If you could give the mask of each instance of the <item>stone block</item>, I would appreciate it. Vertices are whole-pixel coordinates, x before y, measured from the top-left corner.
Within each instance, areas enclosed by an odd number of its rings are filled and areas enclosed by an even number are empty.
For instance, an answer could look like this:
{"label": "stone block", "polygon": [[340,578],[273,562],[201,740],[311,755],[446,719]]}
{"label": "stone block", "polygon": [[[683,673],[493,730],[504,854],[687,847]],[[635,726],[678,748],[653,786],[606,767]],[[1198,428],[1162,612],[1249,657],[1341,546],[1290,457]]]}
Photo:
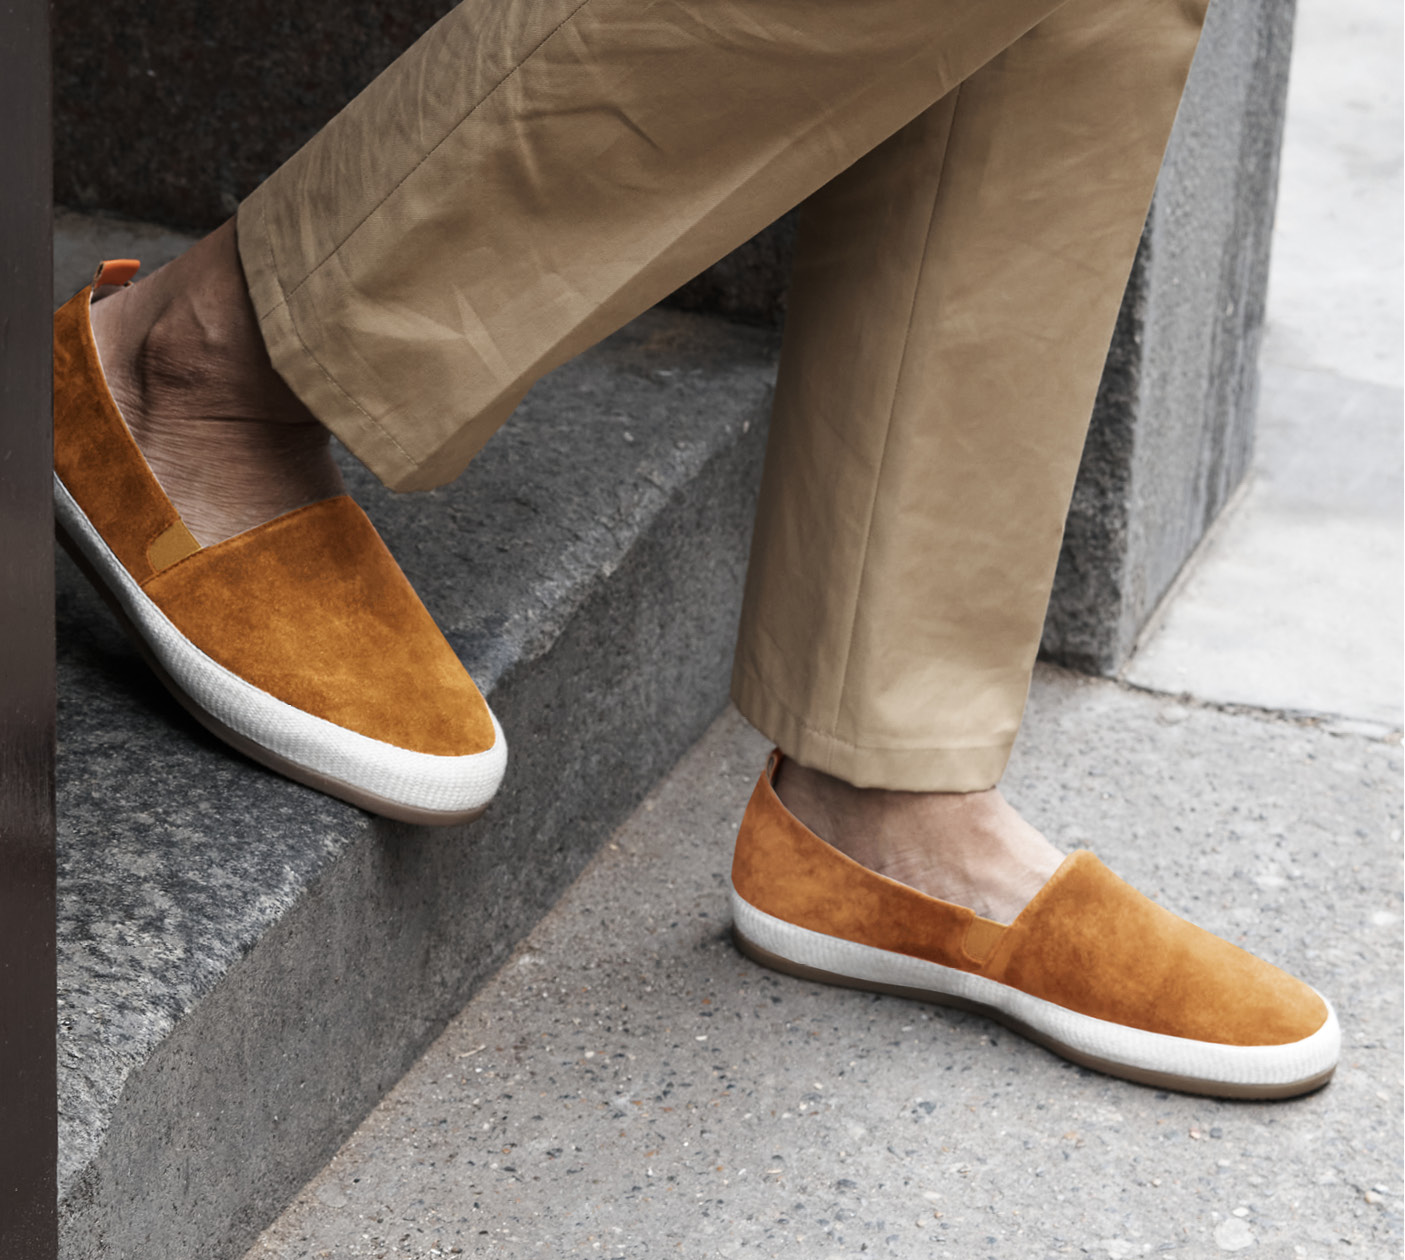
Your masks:
{"label": "stone block", "polygon": [[[653,311],[537,385],[513,421],[454,486],[422,496],[391,496],[348,458],[346,478],[508,729],[512,755],[505,788],[484,817],[469,827],[419,828],[375,818],[261,769],[214,741],[165,694],[70,562],[59,565],[59,1023],[62,1253],[65,1260],[222,1260],[242,1252],[546,911],[606,837],[724,706],[775,358],[775,333],[676,311]],[[504,1037],[533,1037],[530,1014]]]}
{"label": "stone block", "polygon": [[1293,19],[1294,0],[1249,0],[1212,6],[1120,312],[1075,489],[1043,639],[1045,654],[1080,669],[1111,674],[1124,664],[1142,630],[1192,552],[1249,471],[1257,409],[1258,369]]}

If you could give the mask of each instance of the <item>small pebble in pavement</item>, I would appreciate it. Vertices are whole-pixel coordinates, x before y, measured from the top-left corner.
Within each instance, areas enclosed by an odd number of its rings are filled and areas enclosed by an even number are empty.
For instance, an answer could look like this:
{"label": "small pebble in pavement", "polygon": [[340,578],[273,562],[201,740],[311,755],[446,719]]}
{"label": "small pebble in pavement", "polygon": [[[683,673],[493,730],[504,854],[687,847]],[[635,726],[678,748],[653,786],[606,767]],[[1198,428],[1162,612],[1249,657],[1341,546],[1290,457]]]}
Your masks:
{"label": "small pebble in pavement", "polygon": [[1214,1233],[1214,1240],[1221,1251],[1234,1252],[1253,1246],[1255,1242],[1254,1232],[1245,1221],[1237,1217],[1229,1217],[1216,1226]]}

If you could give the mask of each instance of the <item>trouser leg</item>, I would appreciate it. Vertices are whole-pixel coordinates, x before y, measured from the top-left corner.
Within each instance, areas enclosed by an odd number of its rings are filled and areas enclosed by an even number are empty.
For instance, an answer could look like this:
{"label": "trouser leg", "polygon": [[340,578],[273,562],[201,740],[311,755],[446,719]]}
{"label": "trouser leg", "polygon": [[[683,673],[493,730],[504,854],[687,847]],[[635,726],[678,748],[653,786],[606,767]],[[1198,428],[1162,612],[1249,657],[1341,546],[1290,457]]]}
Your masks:
{"label": "trouser leg", "polygon": [[457,476],[537,377],[619,326],[826,182],[937,100],[1059,5],[1060,0],[561,0],[464,0],[242,205],[237,224],[241,257],[272,361],[297,394],[381,479],[397,489],[427,488]]}
{"label": "trouser leg", "polygon": [[857,785],[928,791],[969,791],[993,786],[1003,770],[1024,706],[1080,454],[1114,322],[1203,17],[1204,4],[1179,0],[1128,4],[1072,0],[806,202],[734,677],[734,695],[743,712],[793,757]]}

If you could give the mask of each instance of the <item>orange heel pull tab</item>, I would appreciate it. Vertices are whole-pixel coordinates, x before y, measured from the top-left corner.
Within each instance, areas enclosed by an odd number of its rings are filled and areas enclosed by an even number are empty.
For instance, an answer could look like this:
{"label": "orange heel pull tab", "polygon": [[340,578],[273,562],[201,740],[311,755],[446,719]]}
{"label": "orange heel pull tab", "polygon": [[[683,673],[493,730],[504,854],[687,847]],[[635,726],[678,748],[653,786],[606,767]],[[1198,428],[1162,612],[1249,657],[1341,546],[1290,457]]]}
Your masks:
{"label": "orange heel pull tab", "polygon": [[129,259],[104,260],[96,271],[93,282],[93,289],[105,286],[126,286],[141,267],[140,261]]}

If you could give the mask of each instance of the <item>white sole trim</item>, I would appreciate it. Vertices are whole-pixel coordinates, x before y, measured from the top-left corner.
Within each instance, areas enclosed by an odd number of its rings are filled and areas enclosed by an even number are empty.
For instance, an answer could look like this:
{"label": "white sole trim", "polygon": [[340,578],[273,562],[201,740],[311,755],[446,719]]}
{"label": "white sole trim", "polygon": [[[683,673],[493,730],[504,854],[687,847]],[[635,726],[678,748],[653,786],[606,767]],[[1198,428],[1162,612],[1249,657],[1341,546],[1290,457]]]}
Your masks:
{"label": "white sole trim", "polygon": [[492,747],[479,753],[456,757],[419,753],[367,737],[300,710],[259,689],[212,659],[181,633],[129,575],[55,473],[55,513],[59,526],[88,562],[136,632],[168,686],[201,722],[244,752],[294,778],[376,812],[414,822],[459,822],[482,812],[496,792],[506,771],[507,749],[503,731],[490,709],[495,739]]}
{"label": "white sole trim", "polygon": [[1305,1092],[1325,1082],[1336,1065],[1340,1049],[1340,1032],[1335,1010],[1328,1004],[1328,1019],[1316,1033],[1294,1044],[1263,1046],[1224,1045],[1140,1030],[1087,1016],[983,977],[932,962],[823,934],[786,922],[755,907],[731,889],[734,927],[742,948],[760,952],[759,962],[790,964],[810,978],[901,993],[905,996],[973,1009],[986,1014],[1076,1062],[1145,1083],[1229,1097],[1276,1097]]}

